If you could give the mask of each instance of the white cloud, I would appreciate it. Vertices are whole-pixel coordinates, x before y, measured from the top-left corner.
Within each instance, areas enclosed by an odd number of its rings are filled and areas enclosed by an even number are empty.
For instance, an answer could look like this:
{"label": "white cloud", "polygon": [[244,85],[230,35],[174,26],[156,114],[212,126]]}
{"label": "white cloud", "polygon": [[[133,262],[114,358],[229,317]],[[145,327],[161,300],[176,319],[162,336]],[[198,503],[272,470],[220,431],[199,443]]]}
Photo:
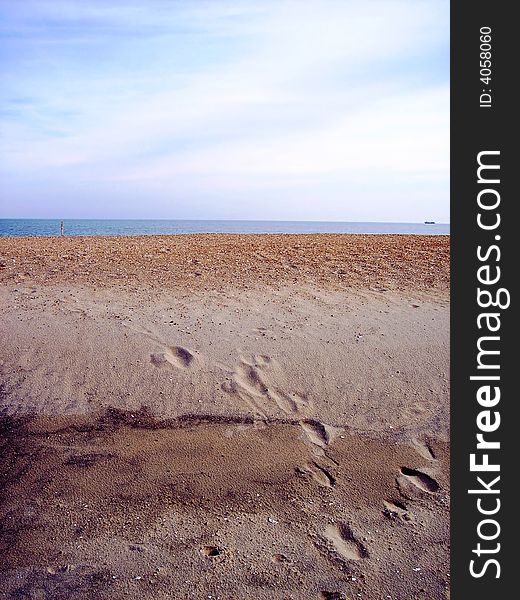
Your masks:
{"label": "white cloud", "polygon": [[[220,202],[223,218],[231,212],[247,218],[249,213],[241,212],[240,195],[269,195],[278,201],[283,193],[289,214],[306,219],[301,202],[306,193],[326,195],[327,213],[338,219],[349,217],[348,198],[364,189],[367,215],[377,215],[382,203],[375,181],[391,181],[394,191],[401,186],[403,197],[414,192],[430,213],[435,200],[419,186],[429,186],[436,192],[436,221],[448,216],[448,72],[442,56],[446,52],[448,3],[406,0],[353,2],[323,0],[310,2],[203,2],[155,3],[156,10],[141,12],[140,4],[124,2],[110,7],[100,2],[69,3],[41,2],[31,19],[91,20],[123,29],[140,24],[148,35],[156,27],[159,31],[157,62],[143,72],[132,73],[132,60],[137,60],[134,44],[113,50],[128,55],[93,79],[90,71],[82,73],[80,57],[77,72],[65,69],[70,76],[57,87],[38,90],[39,99],[23,119],[5,124],[2,165],[12,183],[27,174],[43,181],[48,191],[71,188],[71,181],[90,184],[108,196],[115,184],[149,199],[151,210],[163,211],[167,199],[181,192],[187,203],[206,205],[212,217],[220,212],[212,202]],[[205,39],[219,38],[219,61],[197,56],[201,36]],[[184,65],[163,55],[171,43],[178,53],[180,44],[193,65]],[[396,220],[404,219],[409,206],[397,201]],[[432,76],[413,63],[419,57]],[[174,33],[162,39],[169,27]]]}

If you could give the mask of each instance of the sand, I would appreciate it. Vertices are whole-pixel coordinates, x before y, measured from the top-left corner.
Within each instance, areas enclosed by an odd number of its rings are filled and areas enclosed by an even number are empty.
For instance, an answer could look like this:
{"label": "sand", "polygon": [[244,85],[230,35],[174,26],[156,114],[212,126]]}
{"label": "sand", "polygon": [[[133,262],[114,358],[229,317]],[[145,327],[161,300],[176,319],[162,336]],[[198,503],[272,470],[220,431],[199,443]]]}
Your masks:
{"label": "sand", "polygon": [[190,235],[122,238],[0,238],[0,357],[3,458],[3,494],[0,512],[0,587],[6,598],[45,598],[380,599],[446,598],[449,593],[449,237],[438,236],[276,235]]}

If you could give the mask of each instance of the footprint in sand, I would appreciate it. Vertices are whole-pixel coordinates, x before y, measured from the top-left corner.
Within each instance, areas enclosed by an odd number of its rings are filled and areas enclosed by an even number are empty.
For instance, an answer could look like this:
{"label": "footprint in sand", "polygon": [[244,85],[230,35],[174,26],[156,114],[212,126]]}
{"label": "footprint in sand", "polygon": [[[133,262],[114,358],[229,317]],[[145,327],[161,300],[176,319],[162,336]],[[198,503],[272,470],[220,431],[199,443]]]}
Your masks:
{"label": "footprint in sand", "polygon": [[308,439],[313,445],[324,449],[333,442],[333,441],[343,430],[341,428],[326,424],[316,419],[307,419],[300,422],[301,427]]}
{"label": "footprint in sand", "polygon": [[324,538],[328,544],[332,546],[337,555],[344,560],[360,560],[368,557],[368,552],[364,545],[356,539],[349,525],[345,523],[329,524],[324,533]]}
{"label": "footprint in sand", "polygon": [[253,358],[253,363],[258,367],[264,367],[270,364],[272,361],[271,357],[267,355],[255,355]]}
{"label": "footprint in sand", "polygon": [[417,438],[412,439],[412,444],[414,448],[420,456],[426,459],[431,461],[435,461],[436,459],[435,455],[429,443],[428,443]]}
{"label": "footprint in sand", "polygon": [[338,466],[338,462],[331,457],[327,452],[327,448],[337,435],[343,431],[342,429],[322,423],[321,421],[314,419],[308,419],[299,422],[305,440],[316,460],[307,463],[300,469],[302,473],[308,473],[319,484],[325,487],[334,487],[336,480],[330,470]]}
{"label": "footprint in sand", "polygon": [[169,364],[179,368],[185,369],[191,366],[194,360],[194,355],[188,350],[179,346],[173,346],[166,349],[164,352],[151,354],[150,359],[153,365],[160,368],[168,365]]}
{"label": "footprint in sand", "polygon": [[293,418],[301,418],[307,416],[310,406],[309,401],[303,396],[296,393],[283,390],[276,382],[283,381],[284,377],[275,361],[271,357],[264,355],[255,355],[251,361],[242,358],[236,368],[231,383],[223,385],[223,389],[231,393],[236,393],[241,400],[256,414],[264,418],[271,414],[273,410],[278,410]]}
{"label": "footprint in sand", "polygon": [[383,501],[384,508],[383,512],[385,516],[391,519],[400,519],[398,520],[408,521],[412,520],[407,508],[405,504],[397,500],[392,501]]}
{"label": "footprint in sand", "polygon": [[223,555],[224,551],[222,548],[216,546],[206,545],[208,546],[204,546],[201,550],[201,553],[205,556],[209,558],[215,558]]}
{"label": "footprint in sand", "polygon": [[303,466],[297,468],[295,472],[305,477],[311,477],[321,486],[330,488],[334,486],[336,482],[335,477],[325,467],[314,461],[308,462]]}
{"label": "footprint in sand", "polygon": [[159,368],[165,367],[169,364],[181,369],[185,369],[191,366],[195,359],[194,354],[187,349],[181,346],[167,346],[164,340],[152,330],[142,327],[135,327],[131,326],[130,328],[136,333],[152,340],[163,347],[165,351],[150,354],[150,362],[155,366]]}
{"label": "footprint in sand", "polygon": [[307,437],[310,442],[316,446],[322,448],[326,448],[329,442],[330,438],[327,432],[326,427],[324,424],[317,420],[309,420],[311,419],[300,422],[300,425]]}
{"label": "footprint in sand", "polygon": [[406,467],[401,467],[400,474],[397,478],[397,483],[400,493],[406,497],[407,497],[414,492],[436,493],[440,490],[440,486],[434,478],[424,472],[414,469]]}
{"label": "footprint in sand", "polygon": [[319,457],[319,461],[310,461],[296,470],[300,473],[312,477],[320,486],[331,487],[335,485],[336,480],[322,463],[326,462],[327,466],[331,466],[336,463],[326,455],[326,448],[342,430],[339,428],[327,425],[316,419],[308,418],[312,408],[312,404],[305,396],[281,389],[285,378],[277,362],[267,355],[255,355],[250,362],[242,358],[236,368],[231,382],[223,384],[222,389],[229,393],[234,393],[257,415],[263,418],[270,416],[274,410],[279,410],[292,419],[298,419],[298,423],[304,434],[304,438],[310,447],[314,456]]}

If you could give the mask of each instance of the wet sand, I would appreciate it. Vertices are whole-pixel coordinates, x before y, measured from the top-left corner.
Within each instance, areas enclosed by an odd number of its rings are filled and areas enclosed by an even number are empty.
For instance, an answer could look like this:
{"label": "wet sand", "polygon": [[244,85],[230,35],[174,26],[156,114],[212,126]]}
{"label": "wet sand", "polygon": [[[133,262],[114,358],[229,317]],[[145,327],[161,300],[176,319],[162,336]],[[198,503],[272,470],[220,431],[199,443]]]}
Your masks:
{"label": "wet sand", "polygon": [[446,598],[449,590],[449,238],[432,236],[270,235],[193,235],[125,238],[0,238],[0,356],[3,457],[3,495],[0,516],[1,587],[8,598],[243,598],[348,599]]}

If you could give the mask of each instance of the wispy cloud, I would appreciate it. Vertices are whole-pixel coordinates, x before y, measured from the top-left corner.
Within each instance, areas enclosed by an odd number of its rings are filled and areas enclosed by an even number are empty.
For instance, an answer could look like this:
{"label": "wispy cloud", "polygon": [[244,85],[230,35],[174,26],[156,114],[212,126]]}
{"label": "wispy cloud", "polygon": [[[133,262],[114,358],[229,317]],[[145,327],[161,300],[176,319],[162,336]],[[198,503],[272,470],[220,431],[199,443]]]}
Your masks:
{"label": "wispy cloud", "polygon": [[6,215],[213,218],[283,218],[359,220],[448,220],[448,4],[442,0],[292,1],[104,1],[27,0],[20,4],[0,0],[2,19],[3,90],[1,94],[0,180]]}

